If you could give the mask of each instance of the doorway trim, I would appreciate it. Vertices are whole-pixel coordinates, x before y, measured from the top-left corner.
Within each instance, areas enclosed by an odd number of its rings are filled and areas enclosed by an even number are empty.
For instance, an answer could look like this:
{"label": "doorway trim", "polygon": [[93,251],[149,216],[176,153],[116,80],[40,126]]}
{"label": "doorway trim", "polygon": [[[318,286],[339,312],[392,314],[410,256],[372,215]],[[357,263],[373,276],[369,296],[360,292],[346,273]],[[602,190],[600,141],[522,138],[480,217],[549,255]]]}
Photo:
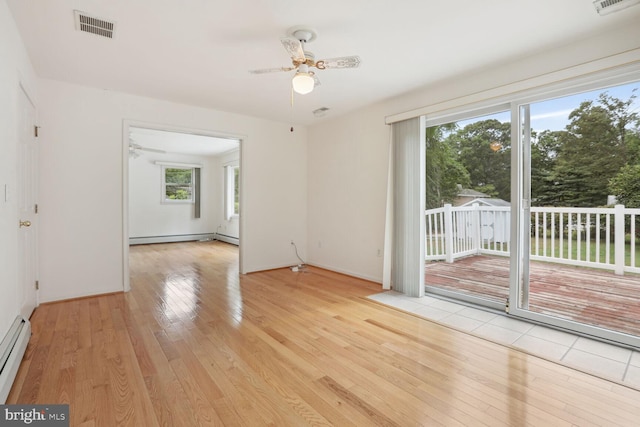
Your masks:
{"label": "doorway trim", "polygon": [[243,165],[243,148],[244,144],[247,139],[246,135],[242,135],[225,132],[207,130],[174,126],[149,122],[124,119],[122,129],[122,239],[123,245],[122,249],[123,265],[122,277],[123,283],[123,289],[126,293],[131,290],[131,286],[129,274],[129,135],[131,127],[137,127],[162,131],[197,135],[211,137],[233,139],[238,140],[239,146],[240,180],[240,196],[239,239],[239,274],[246,274],[243,267],[245,264],[243,247],[242,243],[245,218],[242,214],[243,207],[245,206],[245,198],[243,188],[245,173]]}

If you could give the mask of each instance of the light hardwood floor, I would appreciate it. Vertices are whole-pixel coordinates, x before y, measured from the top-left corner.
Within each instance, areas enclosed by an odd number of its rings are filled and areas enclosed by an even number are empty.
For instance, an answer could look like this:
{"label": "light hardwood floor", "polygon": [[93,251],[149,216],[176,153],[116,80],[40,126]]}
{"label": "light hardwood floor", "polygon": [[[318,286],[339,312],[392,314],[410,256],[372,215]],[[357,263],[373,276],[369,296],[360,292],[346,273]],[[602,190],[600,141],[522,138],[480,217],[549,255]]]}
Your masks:
{"label": "light hardwood floor", "polygon": [[306,425],[367,426],[459,425],[476,426],[542,426],[639,425],[640,416],[640,392],[424,320],[370,301],[365,296],[382,291],[377,284],[314,268],[298,274],[285,269],[237,276],[237,248],[220,242],[195,242],[131,247],[131,292],[42,305],[32,315],[33,335],[7,403],[70,403],[71,426],[242,425],[302,426]]}

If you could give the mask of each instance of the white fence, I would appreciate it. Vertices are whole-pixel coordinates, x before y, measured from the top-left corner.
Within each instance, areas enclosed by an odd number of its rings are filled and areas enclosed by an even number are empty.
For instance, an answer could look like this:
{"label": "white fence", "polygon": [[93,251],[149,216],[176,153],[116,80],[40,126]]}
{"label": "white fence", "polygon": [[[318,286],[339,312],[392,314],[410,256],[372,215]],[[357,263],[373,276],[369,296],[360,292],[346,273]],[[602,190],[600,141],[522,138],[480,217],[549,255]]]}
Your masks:
{"label": "white fence", "polygon": [[[636,261],[638,246],[636,242],[637,223],[640,218],[640,209],[629,209],[617,204],[614,208],[555,208],[531,207],[530,260],[536,260],[612,270],[618,275],[627,272],[640,273],[640,267]],[[458,258],[475,254],[488,254],[510,256],[510,207],[494,207],[474,205],[469,207],[453,207],[447,204],[442,208],[426,210],[426,260],[444,260],[451,263]]]}

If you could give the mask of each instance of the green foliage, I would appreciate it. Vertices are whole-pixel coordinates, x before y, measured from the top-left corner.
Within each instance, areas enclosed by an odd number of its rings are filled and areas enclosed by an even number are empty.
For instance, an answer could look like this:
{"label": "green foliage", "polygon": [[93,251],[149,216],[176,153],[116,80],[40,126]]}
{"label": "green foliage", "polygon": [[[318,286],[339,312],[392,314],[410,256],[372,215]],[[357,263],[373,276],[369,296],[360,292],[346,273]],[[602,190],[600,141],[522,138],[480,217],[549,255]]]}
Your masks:
{"label": "green foliage", "polygon": [[166,183],[175,184],[185,185],[190,185],[192,181],[192,169],[174,168],[165,168],[165,177]]}
{"label": "green foliage", "polygon": [[[635,90],[627,100],[620,100],[604,92],[596,100],[583,102],[569,114],[569,122],[564,130],[532,132],[531,151],[531,182],[532,202],[539,206],[562,206],[589,207],[605,205],[609,194],[616,195],[619,202],[631,207],[640,207],[640,116],[632,107],[636,97]],[[458,192],[458,185],[476,190],[494,197],[510,201],[511,127],[510,122],[502,123],[494,118],[471,123],[461,128],[455,123],[428,128],[426,137],[427,165],[426,189],[427,209],[439,207],[454,200]],[[498,151],[491,150],[491,143],[498,143]]]}
{"label": "green foliage", "polygon": [[617,202],[631,208],[640,208],[640,164],[633,165],[625,165],[609,182],[609,189],[612,194],[616,195]]}
{"label": "green foliage", "polygon": [[[502,123],[495,119],[488,119],[469,124],[462,129],[450,135],[447,142],[458,152],[460,162],[468,172],[471,186],[483,192],[490,191],[492,196],[510,201],[510,160],[511,152],[510,122]],[[501,147],[496,151],[492,150],[490,145],[495,142]]]}
{"label": "green foliage", "polygon": [[165,168],[165,180],[166,198],[172,200],[189,200],[192,198],[191,193],[191,189],[193,173],[192,169],[178,168]]}
{"label": "green foliage", "polygon": [[638,120],[637,113],[630,112],[629,108],[635,96],[626,101],[622,101],[603,92],[596,101],[585,101],[569,115],[570,123],[566,126],[566,131],[559,140],[557,158],[553,165],[549,178],[554,184],[549,188],[555,195],[551,197],[547,196],[555,205],[586,207],[604,205],[607,199],[609,180],[626,164],[629,148],[626,143],[630,126]]}
{"label": "green foliage", "polygon": [[562,143],[566,137],[567,131],[553,131],[545,130],[539,133],[532,132],[531,157],[531,189],[532,199],[535,204],[541,206],[549,206],[556,205],[557,201],[557,193],[554,187],[555,183],[552,174],[552,170]]}
{"label": "green foliage", "polygon": [[455,130],[456,125],[454,123],[446,125],[430,127],[426,129],[426,205],[427,209],[431,209],[443,206],[446,203],[452,203],[458,192],[458,185],[466,186],[470,185],[469,174],[462,164],[458,161],[454,149],[443,138],[444,133]]}
{"label": "green foliage", "polygon": [[191,193],[187,190],[179,188],[173,187],[167,187],[167,198],[173,200],[190,200],[191,198]]}

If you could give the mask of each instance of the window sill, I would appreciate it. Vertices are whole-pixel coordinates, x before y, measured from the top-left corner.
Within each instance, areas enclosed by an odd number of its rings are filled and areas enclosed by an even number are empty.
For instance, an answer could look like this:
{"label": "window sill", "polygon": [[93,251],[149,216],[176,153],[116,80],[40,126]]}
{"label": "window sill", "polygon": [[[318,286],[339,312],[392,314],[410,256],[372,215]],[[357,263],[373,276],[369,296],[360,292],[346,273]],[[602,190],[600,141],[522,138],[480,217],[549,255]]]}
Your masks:
{"label": "window sill", "polygon": [[194,201],[192,200],[163,200],[162,199],[161,204],[171,205],[190,204],[194,204]]}

